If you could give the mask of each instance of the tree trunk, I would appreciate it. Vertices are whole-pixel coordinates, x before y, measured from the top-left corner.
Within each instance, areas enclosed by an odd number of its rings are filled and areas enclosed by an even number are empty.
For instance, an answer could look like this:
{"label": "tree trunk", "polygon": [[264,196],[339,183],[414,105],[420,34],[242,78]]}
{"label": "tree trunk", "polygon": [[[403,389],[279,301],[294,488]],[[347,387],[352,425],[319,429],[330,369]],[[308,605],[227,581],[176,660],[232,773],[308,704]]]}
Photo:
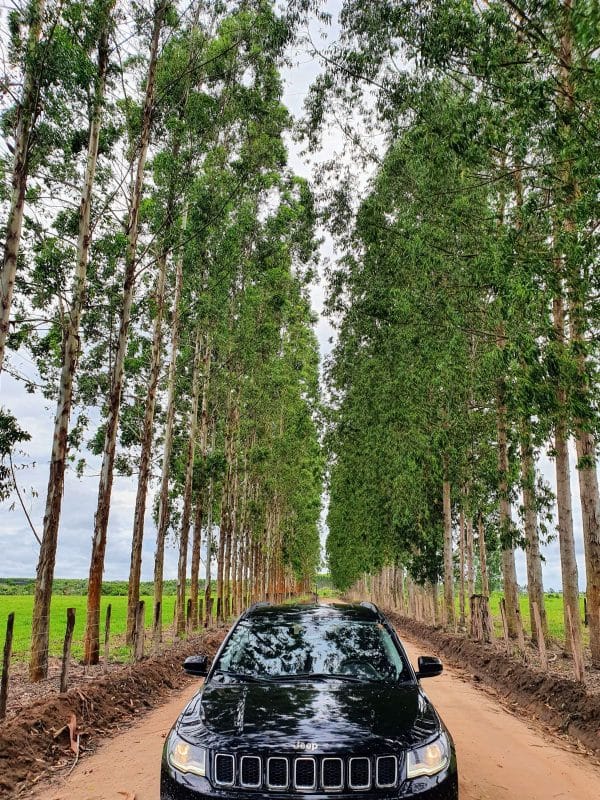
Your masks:
{"label": "tree trunk", "polygon": [[474,587],[475,583],[474,576],[474,546],[473,525],[473,521],[469,513],[466,520],[466,555],[467,577],[467,593],[470,598],[474,593]]}
{"label": "tree trunk", "polygon": [[[31,137],[41,106],[39,75],[35,73],[39,67],[36,56],[42,30],[45,5],[44,0],[31,0],[27,10],[27,15],[30,20],[25,61],[22,99],[17,109],[10,201],[6,231],[2,268],[0,275],[0,373],[2,369],[6,343],[9,332],[10,316],[24,214],[24,208],[28,177]],[[36,670],[44,669],[42,653],[42,660]]]}
{"label": "tree trunk", "polygon": [[543,629],[544,635],[548,633],[544,594],[541,556],[537,520],[537,514],[535,492],[535,470],[531,440],[529,420],[525,420],[521,427],[521,473],[524,513],[524,523],[526,543],[527,576],[529,612],[531,623],[532,639],[537,643],[537,631],[534,621],[534,604],[537,604]]}
{"label": "tree trunk", "polygon": [[160,256],[158,266],[158,281],[156,291],[156,316],[154,322],[150,369],[148,379],[148,386],[142,430],[138,479],[134,517],[128,589],[127,623],[126,640],[128,644],[132,644],[135,630],[137,607],[138,607],[142,557],[142,550],[147,492],[150,477],[155,407],[161,362],[162,330],[165,296],[167,261],[167,253],[163,250]]}
{"label": "tree trunk", "polygon": [[465,524],[464,511],[461,509],[459,517],[459,567],[460,571],[459,578],[459,607],[460,611],[459,624],[465,626],[466,614],[465,591],[465,553],[466,545]]}
{"label": "tree trunk", "polygon": [[200,325],[196,333],[192,386],[192,404],[189,422],[189,430],[184,487],[183,498],[183,504],[179,543],[179,554],[177,580],[176,618],[176,631],[178,636],[183,636],[186,630],[186,591],[187,561],[190,523],[192,504],[192,498],[194,463],[198,420],[198,409],[200,390],[201,352],[201,340]]}
{"label": "tree trunk", "polygon": [[444,595],[445,615],[446,625],[451,628],[454,628],[455,621],[454,598],[453,571],[452,532],[451,501],[451,488],[448,480],[443,480],[443,505],[444,527]]}
{"label": "tree trunk", "polygon": [[[556,391],[558,409],[555,427],[554,443],[557,491],[556,495],[558,522],[558,531],[561,565],[561,572],[563,592],[563,608],[565,636],[565,652],[572,653],[568,611],[570,606],[573,623],[575,646],[578,651],[582,649],[581,625],[579,611],[579,599],[578,570],[574,537],[569,456],[568,449],[567,424],[565,419],[567,398],[565,390],[559,385]],[[562,297],[557,294],[553,302],[553,318],[554,336],[559,344],[564,343],[565,335],[564,309]]]}
{"label": "tree trunk", "polygon": [[88,586],[87,615],[84,648],[84,664],[97,664],[99,659],[99,625],[101,590],[113,478],[114,465],[126,350],[135,286],[137,259],[136,255],[144,171],[153,118],[155,81],[160,34],[168,4],[165,0],[155,10],[149,63],[135,179],[133,183],[128,222],[128,236],[120,323],[116,354],[112,371],[103,455],[94,528]]}
{"label": "tree trunk", "polygon": [[[576,433],[576,442],[578,462],[579,489],[581,503],[586,569],[586,596],[588,611],[588,622],[590,638],[590,646],[593,666],[600,668],[600,502],[596,461],[596,449],[593,434],[577,426]],[[579,618],[579,609],[577,605],[576,613]]]}
{"label": "tree trunk", "polygon": [[[201,556],[201,545],[203,510],[204,486],[197,491],[192,549],[191,570],[191,586],[190,590],[191,600],[191,610],[194,630],[198,626],[198,597],[199,575]],[[204,465],[206,463],[208,439],[208,393],[210,381],[211,351],[210,339],[207,334],[203,358],[203,376],[202,397],[200,417],[200,433],[199,437],[200,453]]]}
{"label": "tree trunk", "polygon": [[498,380],[497,409],[498,467],[499,477],[499,493],[500,499],[499,506],[500,532],[502,544],[502,569],[504,594],[506,602],[506,614],[509,633],[510,637],[516,637],[518,624],[517,616],[519,604],[518,588],[514,555],[514,550],[512,544],[512,525],[508,478],[509,467],[508,452],[507,419],[504,379]]}
{"label": "tree trunk", "polygon": [[182,211],[180,245],[175,267],[176,271],[176,277],[171,328],[171,343],[169,369],[167,383],[167,400],[162,462],[158,507],[158,517],[154,566],[154,603],[160,603],[161,613],[159,624],[162,628],[162,605],[164,570],[164,550],[170,514],[169,503],[169,489],[170,469],[175,411],[175,397],[177,366],[181,325],[180,320],[180,307],[183,283],[183,241],[187,227],[188,210],[187,203]]}
{"label": "tree trunk", "polygon": [[[579,611],[579,588],[577,564],[573,539],[573,526],[568,445],[568,402],[570,398],[563,386],[558,383],[557,396],[559,411],[555,434],[559,536],[561,540],[561,564],[563,572],[563,595],[565,603],[565,629],[567,650],[571,649],[576,662],[582,659],[581,622]],[[576,222],[573,206],[577,198],[578,188],[573,172],[573,166],[568,158],[561,158],[559,170],[560,184],[557,188],[557,201],[563,208],[562,219],[557,223],[556,235],[560,224],[564,242],[558,241],[559,249],[555,254],[554,264],[557,287],[553,305],[554,317],[554,332],[560,351],[564,352],[566,337],[563,296],[566,287],[572,300],[577,299],[572,309],[571,335],[578,344],[582,330],[581,322],[578,318],[578,295],[581,287],[580,266],[577,255]],[[575,113],[573,75],[572,0],[564,0],[562,4],[562,27],[558,57],[558,86],[556,95],[557,123],[561,149],[572,137],[572,125]],[[584,526],[584,545],[589,540]],[[561,526],[561,504],[563,508],[563,518]],[[572,637],[567,633],[572,629]],[[586,568],[588,563],[586,550]]]}
{"label": "tree trunk", "polygon": [[198,629],[198,621],[199,577],[201,558],[202,529],[203,517],[203,491],[198,491],[196,498],[192,544],[190,587],[192,630]]}
{"label": "tree trunk", "polygon": [[29,672],[32,682],[47,678],[50,605],[68,449],[68,429],[73,396],[73,385],[79,352],[79,332],[81,315],[85,299],[87,267],[89,257],[91,204],[98,153],[98,147],[105,93],[105,82],[108,63],[108,46],[113,0],[108,1],[105,10],[106,17],[100,33],[98,48],[98,68],[90,124],[87,160],[79,212],[79,225],[76,262],[70,313],[67,317],[67,326],[57,405],[54,424],[53,440],[43,527],[42,542],[38,561],[32,624],[32,638]]}
{"label": "tree trunk", "polygon": [[481,580],[481,591],[484,596],[489,597],[490,592],[488,571],[487,568],[487,549],[485,539],[485,530],[484,525],[483,516],[480,512],[478,519],[478,538]]}

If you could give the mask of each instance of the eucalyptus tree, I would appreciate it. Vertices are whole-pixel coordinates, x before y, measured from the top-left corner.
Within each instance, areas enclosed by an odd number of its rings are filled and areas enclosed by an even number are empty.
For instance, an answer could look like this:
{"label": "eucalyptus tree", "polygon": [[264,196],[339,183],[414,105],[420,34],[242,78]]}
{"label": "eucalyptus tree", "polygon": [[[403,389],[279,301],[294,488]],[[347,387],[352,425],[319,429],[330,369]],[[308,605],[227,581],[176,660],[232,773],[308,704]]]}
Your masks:
{"label": "eucalyptus tree", "polygon": [[97,663],[99,658],[99,625],[101,589],[113,477],[114,464],[126,351],[139,261],[137,249],[140,213],[144,184],[144,173],[154,118],[156,73],[161,37],[171,5],[167,0],[158,0],[150,15],[151,33],[145,92],[139,129],[132,145],[136,155],[126,228],[127,236],[124,276],[117,345],[111,376],[101,471],[98,492],[98,502],[95,517],[88,585],[84,662],[90,664]]}
{"label": "eucalyptus tree", "polygon": [[68,451],[69,420],[73,399],[75,373],[80,349],[80,321],[86,296],[86,278],[91,236],[91,210],[105,97],[105,87],[109,65],[109,37],[112,25],[113,0],[100,0],[93,9],[92,23],[86,31],[86,37],[97,42],[97,73],[95,77],[89,116],[89,137],[78,219],[77,241],[71,303],[64,325],[60,382],[55,420],[42,538],[37,570],[32,627],[32,649],[30,663],[30,676],[33,681],[47,676],[47,663],[50,605],[61,508]]}

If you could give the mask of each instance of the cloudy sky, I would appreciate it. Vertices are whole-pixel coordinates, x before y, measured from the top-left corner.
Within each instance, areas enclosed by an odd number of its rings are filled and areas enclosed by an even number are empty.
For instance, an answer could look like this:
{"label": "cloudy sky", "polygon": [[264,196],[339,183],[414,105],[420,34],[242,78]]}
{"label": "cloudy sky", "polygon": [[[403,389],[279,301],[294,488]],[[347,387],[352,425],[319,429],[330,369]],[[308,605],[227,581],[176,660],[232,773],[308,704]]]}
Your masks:
{"label": "cloudy sky", "polygon": [[[29,393],[4,371],[0,376],[0,401],[18,417],[20,425],[32,435],[26,446],[27,456],[21,459],[31,466],[19,473],[19,482],[26,494],[25,502],[36,529],[41,531],[52,434],[53,405],[36,394]],[[90,460],[85,476],[80,479],[69,473],[66,480],[55,575],[59,577],[87,577],[98,479],[94,463]],[[26,577],[35,575],[38,545],[18,504],[11,509],[12,500],[0,505],[0,577]],[[134,478],[116,478],[113,490],[106,557],[105,579],[127,579],[136,485]],[[299,116],[308,87],[320,69],[307,52],[298,51],[295,65],[285,71],[285,102],[294,115]],[[321,281],[312,288],[313,309],[320,316],[315,327],[323,357],[330,352],[334,331],[322,313],[326,285]],[[301,146],[289,140],[290,165],[297,173],[317,182],[319,175],[318,162],[310,164],[303,154]],[[560,588],[559,548],[555,541],[544,549],[546,560],[544,568],[545,587]],[[584,572],[581,521],[574,458],[572,454],[573,495],[576,539],[581,585]],[[149,512],[146,521],[142,574],[144,580],[152,579],[155,527]],[[19,372],[35,378],[35,367],[25,354],[11,354],[11,361]],[[324,137],[323,159],[329,159],[337,149],[340,132],[337,128]],[[174,544],[169,544],[165,559],[166,578],[175,577],[177,562]],[[332,241],[325,236],[323,259],[336,259],[336,253]],[[525,583],[525,561],[523,553],[517,553],[518,582]],[[553,464],[544,458],[540,465],[542,472],[553,486]],[[334,16],[342,0],[329,0],[330,10]],[[330,40],[336,36],[336,23],[326,33]],[[314,41],[319,40],[318,31],[312,31]]]}

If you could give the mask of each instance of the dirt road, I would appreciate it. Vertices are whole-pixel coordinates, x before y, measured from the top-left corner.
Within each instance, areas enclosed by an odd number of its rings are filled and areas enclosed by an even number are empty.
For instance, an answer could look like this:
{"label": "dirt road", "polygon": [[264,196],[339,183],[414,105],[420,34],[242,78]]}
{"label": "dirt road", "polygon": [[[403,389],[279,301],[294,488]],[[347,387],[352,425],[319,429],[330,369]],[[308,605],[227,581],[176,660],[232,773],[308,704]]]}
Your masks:
{"label": "dirt road", "polygon": [[[560,741],[549,742],[544,733],[506,711],[484,692],[465,681],[449,668],[441,677],[423,684],[452,733],[456,742],[461,780],[461,800],[597,800],[600,796],[600,768],[588,762],[583,756],[568,751]],[[37,800],[120,800],[129,792],[135,792],[136,800],[158,800],[158,772],[164,737],[178,713],[196,689],[190,686],[174,699],[145,717],[138,726],[108,741],[91,757],[83,759],[69,778],[35,793]],[[405,640],[413,664],[423,648]]]}

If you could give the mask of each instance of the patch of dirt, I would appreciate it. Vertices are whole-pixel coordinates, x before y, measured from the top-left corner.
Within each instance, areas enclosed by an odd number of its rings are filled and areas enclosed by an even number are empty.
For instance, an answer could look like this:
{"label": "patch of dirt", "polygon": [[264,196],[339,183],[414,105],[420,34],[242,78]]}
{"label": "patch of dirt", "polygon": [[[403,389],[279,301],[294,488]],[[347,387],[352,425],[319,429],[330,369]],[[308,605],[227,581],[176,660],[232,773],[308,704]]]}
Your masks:
{"label": "patch of dirt", "polygon": [[440,629],[399,615],[393,612],[386,613],[400,631],[431,646],[453,665],[470,672],[472,680],[486,684],[496,690],[508,700],[544,722],[577,739],[587,748],[600,754],[600,693],[588,691],[587,687],[560,674],[547,673],[508,654],[496,644],[486,645],[457,634],[447,633]]}
{"label": "patch of dirt", "polygon": [[104,672],[75,685],[64,694],[55,693],[20,709],[19,713],[0,725],[0,797],[14,796],[31,787],[42,775],[75,761],[68,728],[71,715],[75,715],[81,752],[93,750],[105,736],[161,703],[173,693],[196,679],[187,676],[181,668],[182,662],[188,655],[203,653],[213,657],[226,633],[226,629],[208,631],[176,644],[157,656],[148,658],[136,664],[112,666],[109,672]]}

